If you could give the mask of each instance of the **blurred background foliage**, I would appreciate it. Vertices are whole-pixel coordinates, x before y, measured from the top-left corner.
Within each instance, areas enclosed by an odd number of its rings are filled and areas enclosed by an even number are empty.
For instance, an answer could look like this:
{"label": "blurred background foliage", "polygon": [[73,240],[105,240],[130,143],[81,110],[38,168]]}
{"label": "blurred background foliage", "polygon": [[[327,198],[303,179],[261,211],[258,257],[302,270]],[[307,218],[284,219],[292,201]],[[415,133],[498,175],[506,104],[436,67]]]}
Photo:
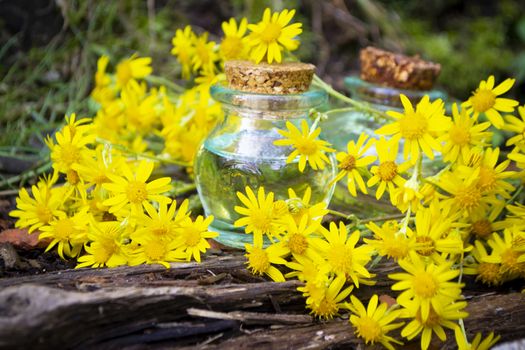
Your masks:
{"label": "blurred background foliage", "polygon": [[452,95],[464,100],[481,80],[494,73],[499,80],[514,76],[518,82],[511,94],[524,102],[525,58],[525,0],[476,1],[446,0],[423,1],[413,0],[234,0],[224,1],[202,0],[0,0],[0,150],[0,154],[39,153],[42,138],[61,122],[65,113],[77,112],[81,115],[93,114],[88,98],[98,55],[110,55],[112,68],[121,59],[134,53],[153,57],[155,75],[161,80],[172,81],[178,79],[179,68],[170,53],[171,39],[176,29],[191,23],[197,32],[210,31],[212,39],[219,40],[221,22],[232,16],[246,16],[252,23],[259,19],[265,7],[298,9],[296,20],[304,23],[301,48],[297,54],[302,60],[316,64],[320,76],[342,90],[342,77],[358,73],[358,53],[360,48],[370,45],[424,57],[442,63],[443,69],[438,83]]}

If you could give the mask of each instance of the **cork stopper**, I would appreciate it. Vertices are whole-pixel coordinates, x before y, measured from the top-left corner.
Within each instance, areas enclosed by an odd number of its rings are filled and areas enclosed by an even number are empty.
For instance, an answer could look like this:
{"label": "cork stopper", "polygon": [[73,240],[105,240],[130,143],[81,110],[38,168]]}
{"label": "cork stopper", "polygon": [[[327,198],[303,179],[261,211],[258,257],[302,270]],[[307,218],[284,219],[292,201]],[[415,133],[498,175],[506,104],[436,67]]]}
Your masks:
{"label": "cork stopper", "polygon": [[431,90],[441,70],[441,65],[430,61],[426,61],[421,59],[417,56],[412,57],[394,53],[373,47],[368,47],[360,51],[361,74],[361,79],[370,82],[397,88],[411,90]]}
{"label": "cork stopper", "polygon": [[270,64],[262,63],[256,64],[249,61],[234,60],[225,62],[225,72],[230,88],[237,90],[256,93],[281,95],[288,94],[296,94],[304,92],[308,90],[314,74],[315,66],[310,64],[295,62],[288,62],[277,64]]}

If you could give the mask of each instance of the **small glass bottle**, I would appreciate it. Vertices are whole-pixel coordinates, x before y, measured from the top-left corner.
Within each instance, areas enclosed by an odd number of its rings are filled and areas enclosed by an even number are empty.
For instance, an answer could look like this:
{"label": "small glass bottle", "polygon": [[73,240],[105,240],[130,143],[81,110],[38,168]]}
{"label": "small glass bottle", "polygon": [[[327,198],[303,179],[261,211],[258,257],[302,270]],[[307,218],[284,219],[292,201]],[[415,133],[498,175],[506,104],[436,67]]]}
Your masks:
{"label": "small glass bottle", "polygon": [[244,233],[244,229],[233,227],[234,222],[241,217],[233,208],[237,205],[242,205],[238,199],[237,192],[245,193],[245,187],[249,186],[255,193],[261,185],[268,192],[273,191],[276,199],[288,200],[288,188],[292,188],[300,197],[309,185],[312,191],[311,203],[324,201],[328,204],[332,196],[334,187],[328,185],[335,175],[336,166],[334,156],[330,156],[331,163],[322,170],[314,170],[308,165],[302,174],[298,169],[298,162],[286,163],[287,157],[292,151],[291,147],[275,146],[273,141],[284,138],[278,133],[278,129],[285,130],[287,120],[299,127],[302,120],[307,120],[310,126],[309,113],[310,109],[318,107],[327,102],[326,92],[319,90],[309,90],[303,93],[284,95],[253,93],[234,90],[224,85],[216,85],[211,88],[211,94],[214,99],[222,104],[226,117],[206,138],[196,156],[195,169],[197,189],[206,215],[214,215],[214,220],[209,230],[219,232],[218,243],[237,248],[244,248],[244,243],[252,243],[252,236]]}

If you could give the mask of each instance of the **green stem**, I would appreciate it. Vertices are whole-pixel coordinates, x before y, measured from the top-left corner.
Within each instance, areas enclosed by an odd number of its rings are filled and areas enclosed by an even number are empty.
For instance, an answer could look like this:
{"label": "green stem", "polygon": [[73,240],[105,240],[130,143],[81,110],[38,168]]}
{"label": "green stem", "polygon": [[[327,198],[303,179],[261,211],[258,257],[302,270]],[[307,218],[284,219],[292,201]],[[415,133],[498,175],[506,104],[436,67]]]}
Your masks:
{"label": "green stem", "polygon": [[405,214],[392,214],[394,215],[389,215],[385,216],[360,220],[365,223],[370,222],[379,222],[392,220],[399,219],[405,217]]}
{"label": "green stem", "polygon": [[28,179],[39,175],[51,169],[52,168],[52,164],[51,162],[47,162],[39,167],[38,168],[27,171],[19,175],[10,177],[0,182],[0,188],[1,188],[12,185],[15,183],[20,182],[26,181]]}
{"label": "green stem", "polygon": [[371,107],[366,103],[359,102],[353,99],[348,97],[334,89],[333,87],[325,82],[319,77],[315,74],[313,80],[313,85],[318,87],[326,91],[330,95],[335,98],[340,100],[353,106],[357,109],[376,115],[390,119],[393,119],[381,111]]}
{"label": "green stem", "polygon": [[340,217],[344,219],[349,220],[357,219],[354,214],[346,214],[342,212],[334,210],[330,210],[329,208],[328,213],[329,214]]}
{"label": "green stem", "polygon": [[118,144],[114,144],[104,139],[98,138],[97,137],[96,141],[104,144],[109,144],[113,148],[118,150],[128,155],[134,156],[136,158],[143,158],[152,160],[157,161],[161,163],[164,163],[176,165],[184,167],[189,167],[191,164],[181,161],[170,159],[163,158],[156,156],[144,153],[139,152],[135,152],[130,150],[124,146]]}
{"label": "green stem", "polygon": [[521,183],[514,193],[510,199],[508,200],[507,201],[505,205],[506,206],[513,203],[523,190],[524,186]]}
{"label": "green stem", "polygon": [[189,192],[196,190],[196,184],[194,183],[184,183],[177,186],[169,193],[169,194],[175,197],[180,196]]}
{"label": "green stem", "polygon": [[345,108],[341,108],[333,109],[325,112],[323,113],[327,115],[331,114],[347,112],[359,110],[355,107],[346,107]]}

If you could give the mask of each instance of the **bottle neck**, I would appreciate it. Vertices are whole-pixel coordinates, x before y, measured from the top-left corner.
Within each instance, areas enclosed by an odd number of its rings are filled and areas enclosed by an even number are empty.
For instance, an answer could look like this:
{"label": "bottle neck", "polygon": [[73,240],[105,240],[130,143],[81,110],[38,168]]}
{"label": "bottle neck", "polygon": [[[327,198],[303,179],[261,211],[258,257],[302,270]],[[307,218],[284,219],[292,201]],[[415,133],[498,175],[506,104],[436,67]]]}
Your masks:
{"label": "bottle neck", "polygon": [[345,85],[350,92],[352,98],[372,104],[376,108],[384,111],[391,110],[402,110],[403,108],[400,98],[400,94],[404,94],[411,101],[413,105],[417,104],[425,95],[429,95],[431,101],[439,98],[443,99],[447,99],[447,95],[445,92],[437,90],[406,90],[367,82],[355,76],[345,78]]}

